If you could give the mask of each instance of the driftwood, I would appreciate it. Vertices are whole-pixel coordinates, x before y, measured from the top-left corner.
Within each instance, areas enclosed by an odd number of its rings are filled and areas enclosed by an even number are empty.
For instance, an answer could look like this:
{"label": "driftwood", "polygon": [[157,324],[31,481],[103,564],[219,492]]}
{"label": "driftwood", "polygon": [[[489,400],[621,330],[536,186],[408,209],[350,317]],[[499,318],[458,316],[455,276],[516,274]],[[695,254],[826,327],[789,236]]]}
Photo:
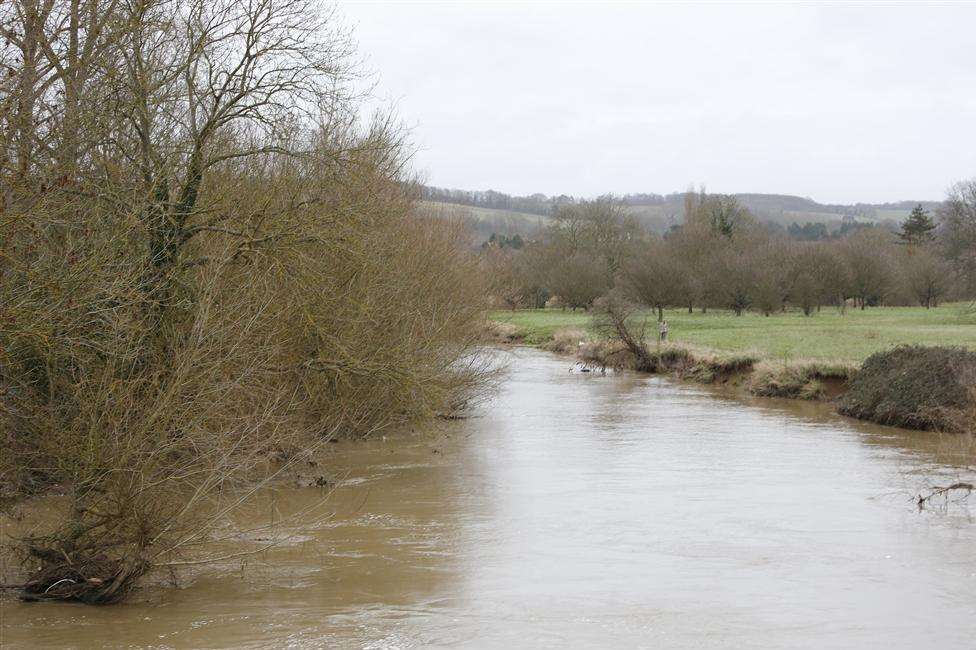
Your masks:
{"label": "driftwood", "polygon": [[924,508],[925,504],[935,497],[946,495],[951,492],[957,490],[962,490],[966,491],[967,495],[973,491],[976,487],[972,483],[958,482],[948,486],[942,487],[935,486],[928,495],[919,494],[916,502],[920,510]]}

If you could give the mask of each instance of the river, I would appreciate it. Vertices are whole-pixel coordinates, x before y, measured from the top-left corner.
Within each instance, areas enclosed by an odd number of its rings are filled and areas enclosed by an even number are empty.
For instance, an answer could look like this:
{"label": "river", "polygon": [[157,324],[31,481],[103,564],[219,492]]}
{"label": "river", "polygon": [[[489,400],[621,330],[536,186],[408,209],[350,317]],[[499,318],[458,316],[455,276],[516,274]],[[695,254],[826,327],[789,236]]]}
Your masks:
{"label": "river", "polygon": [[[497,396],[471,418],[376,439],[330,445],[327,466],[341,480],[326,502],[331,514],[286,545],[213,570],[181,576],[177,588],[147,589],[128,604],[99,608],[68,604],[2,602],[2,647],[306,648],[549,647],[740,648],[974,648],[976,643],[976,524],[964,499],[919,511],[912,499],[922,489],[972,476],[961,466],[974,463],[956,439],[858,423],[832,414],[826,405],[770,400],[743,400],[713,389],[634,374],[569,373],[570,361],[531,349],[515,349]],[[326,488],[276,489],[275,501],[292,512],[323,498]]]}

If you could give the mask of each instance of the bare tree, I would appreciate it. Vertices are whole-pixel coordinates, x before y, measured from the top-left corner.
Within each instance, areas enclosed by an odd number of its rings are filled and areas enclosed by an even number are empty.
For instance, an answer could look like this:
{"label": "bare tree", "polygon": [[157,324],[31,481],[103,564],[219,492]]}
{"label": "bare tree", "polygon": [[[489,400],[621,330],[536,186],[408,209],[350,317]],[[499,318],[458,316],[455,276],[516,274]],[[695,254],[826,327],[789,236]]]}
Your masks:
{"label": "bare tree", "polygon": [[788,266],[790,292],[789,296],[791,304],[801,309],[806,316],[812,315],[822,304],[830,299],[831,294],[836,295],[837,289],[831,290],[830,283],[832,260],[830,253],[824,246],[817,243],[804,244],[796,248]]}
{"label": "bare tree", "polygon": [[[667,237],[667,241],[669,246],[687,269],[687,284],[684,304],[686,304],[690,313],[697,304],[705,314],[708,307],[718,302],[718,292],[721,251],[729,245],[728,240],[714,233],[711,228],[693,220],[687,222]],[[694,194],[690,194],[689,202],[694,200]]]}
{"label": "bare tree", "polygon": [[937,213],[940,223],[940,239],[946,256],[966,284],[967,292],[972,296],[976,291],[976,179],[958,183],[950,189],[946,200]]}
{"label": "bare tree", "polygon": [[635,371],[652,372],[656,366],[655,361],[647,347],[646,340],[647,323],[639,305],[629,300],[619,290],[614,290],[597,300],[594,306],[594,329],[604,335],[611,341],[618,340],[632,356]]}
{"label": "bare tree", "polygon": [[554,216],[553,223],[548,233],[548,239],[553,247],[561,251],[564,256],[585,252],[602,258],[609,274],[613,275],[641,237],[640,229],[635,220],[627,214],[623,206],[610,199],[602,199],[594,201],[586,201],[561,207]]}
{"label": "bare tree", "polygon": [[737,248],[748,260],[753,269],[753,286],[750,292],[750,301],[755,308],[766,316],[782,309],[790,294],[792,277],[789,272],[790,262],[795,253],[789,242],[782,238],[770,236],[765,233],[758,233],[747,243],[737,242]]}
{"label": "bare tree", "polygon": [[905,286],[920,305],[928,309],[937,306],[939,299],[948,292],[952,275],[952,270],[950,264],[938,255],[932,247],[916,245],[901,252],[899,267]]}
{"label": "bare tree", "polygon": [[579,252],[571,256],[559,259],[550,267],[548,284],[554,294],[559,297],[563,304],[575,310],[577,308],[589,309],[596,299],[608,292],[612,286],[612,278],[606,266],[605,259],[588,252]]}
{"label": "bare tree", "polygon": [[850,274],[850,284],[851,294],[863,310],[869,304],[879,304],[883,299],[886,291],[890,286],[893,275],[893,269],[890,255],[894,236],[888,231],[878,228],[865,228],[850,235],[840,243],[840,250]]}
{"label": "bare tree", "polygon": [[690,199],[686,196],[686,224],[693,224],[709,230],[716,235],[727,238],[731,238],[738,232],[755,224],[755,221],[746,208],[742,206],[734,196],[717,194],[709,195],[702,189],[696,200]]}
{"label": "bare tree", "polygon": [[520,262],[522,255],[510,250],[505,250],[496,245],[489,245],[483,252],[482,256],[485,266],[486,275],[489,279],[492,295],[502,304],[513,311],[523,304],[528,296]]}
{"label": "bare tree", "polygon": [[655,309],[659,321],[663,320],[663,310],[668,307],[685,304],[692,289],[689,271],[672,248],[662,241],[655,241],[643,246],[621,269],[617,285],[621,291],[621,295],[630,301]]}

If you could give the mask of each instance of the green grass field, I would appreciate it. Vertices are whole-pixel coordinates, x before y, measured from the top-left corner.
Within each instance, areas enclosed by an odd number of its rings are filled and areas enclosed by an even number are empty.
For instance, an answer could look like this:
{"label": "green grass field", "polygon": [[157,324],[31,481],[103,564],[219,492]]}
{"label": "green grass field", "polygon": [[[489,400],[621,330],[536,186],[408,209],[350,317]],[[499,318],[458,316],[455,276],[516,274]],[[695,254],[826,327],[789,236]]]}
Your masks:
{"label": "green grass field", "polygon": [[[976,349],[976,313],[970,312],[968,304],[949,304],[930,310],[912,307],[869,308],[864,311],[850,309],[843,315],[834,308],[825,308],[819,313],[807,318],[797,311],[765,317],[759,314],[748,313],[738,317],[730,312],[718,310],[689,315],[686,310],[666,310],[665,317],[670,323],[670,340],[722,351],[750,351],[764,359],[816,359],[859,362],[874,352],[900,344],[955,345]],[[551,310],[496,311],[491,313],[491,319],[515,325],[530,345],[547,341],[556,330],[568,328],[590,329],[591,316],[581,311]],[[651,315],[648,322],[656,332],[656,323]]]}

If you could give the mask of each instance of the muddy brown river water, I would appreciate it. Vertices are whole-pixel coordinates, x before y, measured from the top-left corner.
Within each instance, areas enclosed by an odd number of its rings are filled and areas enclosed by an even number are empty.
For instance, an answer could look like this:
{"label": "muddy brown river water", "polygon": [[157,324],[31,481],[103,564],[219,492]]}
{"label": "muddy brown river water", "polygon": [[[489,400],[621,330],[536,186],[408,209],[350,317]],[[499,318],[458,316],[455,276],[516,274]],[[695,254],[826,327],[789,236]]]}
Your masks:
{"label": "muddy brown river water", "polygon": [[[535,350],[517,349],[498,397],[475,417],[416,432],[330,446],[329,470],[342,479],[327,503],[333,514],[285,546],[181,580],[179,588],[147,590],[129,604],[107,607],[2,602],[2,648],[78,647],[231,648],[621,647],[670,648],[976,648],[976,524],[966,500],[953,500],[920,513],[911,500],[921,489],[972,477],[973,460],[953,438],[866,425],[833,415],[827,406],[768,400],[742,401],[712,390],[649,376],[568,373],[570,362]],[[323,498],[321,488],[287,488],[274,495],[283,508],[298,509]]]}

